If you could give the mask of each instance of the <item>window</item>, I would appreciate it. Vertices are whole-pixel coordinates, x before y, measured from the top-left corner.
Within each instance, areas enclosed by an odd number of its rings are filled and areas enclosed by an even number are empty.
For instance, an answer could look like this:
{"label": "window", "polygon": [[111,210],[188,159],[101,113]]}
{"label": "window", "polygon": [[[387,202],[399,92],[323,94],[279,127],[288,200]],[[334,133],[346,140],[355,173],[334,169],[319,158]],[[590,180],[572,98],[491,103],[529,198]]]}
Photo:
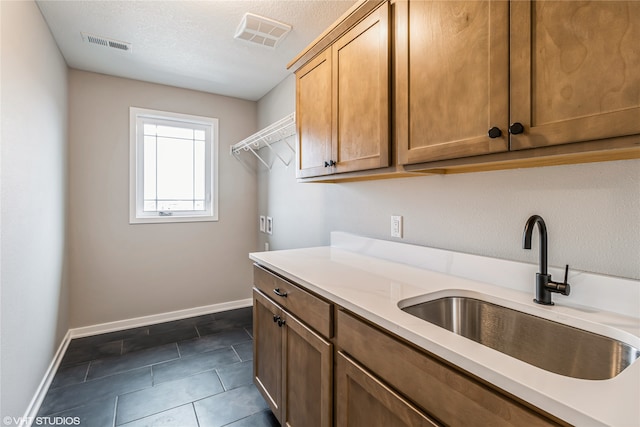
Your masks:
{"label": "window", "polygon": [[217,133],[218,119],[130,107],[130,223],[213,221],[218,220],[217,181]]}

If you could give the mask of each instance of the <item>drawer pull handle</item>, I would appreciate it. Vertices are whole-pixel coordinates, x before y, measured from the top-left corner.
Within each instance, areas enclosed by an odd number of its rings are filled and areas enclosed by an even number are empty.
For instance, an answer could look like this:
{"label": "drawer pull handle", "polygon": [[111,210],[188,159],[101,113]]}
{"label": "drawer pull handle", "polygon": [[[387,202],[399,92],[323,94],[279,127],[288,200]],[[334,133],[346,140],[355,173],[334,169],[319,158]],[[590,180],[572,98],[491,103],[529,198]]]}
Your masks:
{"label": "drawer pull handle", "polygon": [[273,316],[273,321],[274,323],[279,321],[281,318],[280,316],[276,315]]}
{"label": "drawer pull handle", "polygon": [[278,288],[276,288],[272,291],[278,296],[283,297],[287,297],[287,292],[283,292]]}
{"label": "drawer pull handle", "polygon": [[283,327],[281,326],[285,325],[286,321],[283,319],[278,319],[278,321],[277,322],[279,327]]}

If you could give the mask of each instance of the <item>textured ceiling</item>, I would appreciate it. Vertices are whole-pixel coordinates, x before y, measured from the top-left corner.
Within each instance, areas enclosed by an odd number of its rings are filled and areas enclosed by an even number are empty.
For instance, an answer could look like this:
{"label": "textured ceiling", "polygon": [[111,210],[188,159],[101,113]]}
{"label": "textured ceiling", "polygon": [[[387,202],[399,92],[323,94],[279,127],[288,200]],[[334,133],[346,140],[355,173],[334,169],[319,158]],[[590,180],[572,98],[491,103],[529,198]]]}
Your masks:
{"label": "textured ceiling", "polygon": [[[230,1],[63,1],[39,0],[38,5],[68,65],[73,68],[230,96],[251,100],[258,100],[287,76],[286,64],[354,4],[353,0],[326,1],[322,0]],[[283,22],[292,26],[292,30],[275,50],[232,38],[245,12],[250,12]],[[81,32],[132,43],[131,51],[127,52],[83,42]]]}

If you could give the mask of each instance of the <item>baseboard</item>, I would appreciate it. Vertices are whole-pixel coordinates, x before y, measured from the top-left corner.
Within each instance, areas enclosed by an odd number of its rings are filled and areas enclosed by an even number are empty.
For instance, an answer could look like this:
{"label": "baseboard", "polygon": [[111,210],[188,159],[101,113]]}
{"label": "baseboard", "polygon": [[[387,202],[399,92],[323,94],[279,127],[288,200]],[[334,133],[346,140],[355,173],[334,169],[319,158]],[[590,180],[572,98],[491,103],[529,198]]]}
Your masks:
{"label": "baseboard", "polygon": [[61,363],[62,359],[71,340],[71,336],[70,331],[67,331],[60,344],[46,372],[25,412],[19,424],[19,427],[30,427],[34,421],[58,369]]}
{"label": "baseboard", "polygon": [[30,427],[34,421],[58,369],[71,340],[72,339],[144,326],[224,311],[252,306],[252,298],[246,299],[210,305],[146,316],[83,327],[69,329],[63,339],[56,353],[21,420],[19,427]]}
{"label": "baseboard", "polygon": [[248,307],[252,305],[252,298],[204,306],[170,312],[105,323],[85,327],[73,328],[69,330],[71,338],[76,338],[117,331],[171,321],[213,313]]}

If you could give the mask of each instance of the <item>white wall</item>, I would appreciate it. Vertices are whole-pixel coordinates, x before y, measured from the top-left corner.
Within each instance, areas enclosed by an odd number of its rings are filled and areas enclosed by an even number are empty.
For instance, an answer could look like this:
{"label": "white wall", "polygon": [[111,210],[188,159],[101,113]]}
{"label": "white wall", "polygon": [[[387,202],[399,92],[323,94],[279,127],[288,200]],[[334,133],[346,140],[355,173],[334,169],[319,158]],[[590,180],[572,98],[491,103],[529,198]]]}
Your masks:
{"label": "white wall", "polygon": [[[255,102],[75,70],[70,71],[70,155],[69,159],[70,199],[69,245],[70,253],[71,308],[70,319],[71,327],[78,327],[245,299],[251,297],[252,269],[247,253],[256,249],[255,216],[257,205],[255,172],[229,155],[229,146],[256,131],[256,106]],[[219,118],[219,222],[212,222],[129,225],[129,106]]]}
{"label": "white wall", "polygon": [[1,358],[0,371],[1,379],[0,416],[19,417],[23,415],[68,327],[67,318],[68,293],[65,275],[66,154],[67,146],[67,67],[35,3],[1,1],[0,6],[1,28],[1,196],[0,228],[1,232]]}
{"label": "white wall", "polygon": [[[286,167],[276,164],[270,173],[261,167],[259,179],[259,214],[270,215],[274,217],[274,233],[271,237],[260,233],[261,245],[268,240],[272,250],[329,244],[329,231],[336,230],[390,240],[390,214],[404,215],[404,242],[470,253],[536,263],[538,258],[537,246],[531,251],[522,250],[522,233],[526,219],[533,214],[540,214],[545,219],[549,234],[549,265],[562,266],[566,263],[576,269],[631,278],[640,279],[640,160],[623,161],[466,174],[370,181],[338,184],[295,183],[295,166]],[[258,102],[259,125],[263,126],[295,110],[295,77],[290,76]],[[279,149],[286,153],[280,142]]]}
{"label": "white wall", "polygon": [[[313,246],[328,244],[330,226],[327,221],[329,209],[326,205],[330,185],[322,184],[311,184],[299,185],[295,183],[295,159],[291,150],[282,141],[274,146],[284,159],[292,159],[288,168],[277,159],[271,159],[273,166],[270,171],[261,164],[257,164],[258,178],[258,197],[259,215],[272,216],[274,235],[259,233],[259,250],[264,250],[264,243],[269,242],[271,250]],[[261,129],[295,111],[295,75],[290,75],[261,99],[258,103],[258,124]],[[260,154],[270,158],[269,150],[265,148],[260,150]],[[295,148],[295,136],[288,141]]]}

